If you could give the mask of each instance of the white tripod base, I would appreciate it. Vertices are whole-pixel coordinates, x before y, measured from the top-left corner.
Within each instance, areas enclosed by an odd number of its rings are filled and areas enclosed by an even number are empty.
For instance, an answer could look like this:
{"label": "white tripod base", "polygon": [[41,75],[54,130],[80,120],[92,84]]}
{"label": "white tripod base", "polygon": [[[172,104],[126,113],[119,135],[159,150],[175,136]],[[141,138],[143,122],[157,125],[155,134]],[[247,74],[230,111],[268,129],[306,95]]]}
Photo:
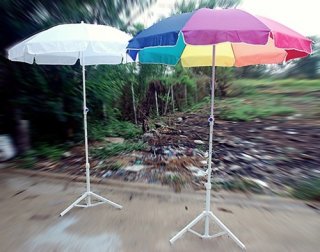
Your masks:
{"label": "white tripod base", "polygon": [[[101,204],[105,204],[105,203],[109,204],[114,207],[120,209],[122,209],[122,206],[111,201],[90,191],[88,192],[86,192],[62,212],[61,211],[60,216],[63,216],[73,208],[76,207],[82,207],[84,208],[96,206]],[[96,198],[96,199],[100,200],[100,202],[92,203],[91,202],[92,197]],[[84,200],[86,200],[86,204],[79,204],[79,203]]]}
{"label": "white tripod base", "polygon": [[[204,211],[199,215],[185,227],[170,240],[171,245],[172,244],[178,239],[182,237],[188,231],[198,236],[203,239],[207,239],[214,238],[224,235],[228,235],[241,249],[245,250],[245,245],[227,228],[211,211],[205,212],[207,211]],[[209,218],[220,227],[223,231],[213,235],[210,235],[209,232],[208,224],[206,225],[205,232],[203,235],[193,230],[192,227],[196,225],[203,217],[208,222],[207,217],[209,220]]]}

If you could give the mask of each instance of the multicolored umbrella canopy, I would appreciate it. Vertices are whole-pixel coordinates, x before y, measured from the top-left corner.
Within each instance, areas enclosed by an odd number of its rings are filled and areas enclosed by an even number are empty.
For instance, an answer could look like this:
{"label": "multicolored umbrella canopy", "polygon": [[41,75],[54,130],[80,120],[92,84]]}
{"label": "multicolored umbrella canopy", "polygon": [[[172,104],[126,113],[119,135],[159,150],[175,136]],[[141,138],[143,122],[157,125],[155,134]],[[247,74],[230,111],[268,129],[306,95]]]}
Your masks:
{"label": "multicolored umbrella canopy", "polygon": [[180,59],[183,66],[187,67],[204,66],[212,66],[212,45],[216,45],[215,52],[215,65],[227,67],[235,66],[239,67],[249,65],[261,64],[282,63],[289,60],[308,56],[312,51],[311,47],[312,41],[289,28],[279,23],[267,18],[252,15],[244,11],[237,9],[211,9],[203,8],[192,12],[170,17],[161,21],[146,29],[130,40],[128,47],[128,53],[135,61],[138,57],[140,63],[159,63],[171,65],[177,64]]}

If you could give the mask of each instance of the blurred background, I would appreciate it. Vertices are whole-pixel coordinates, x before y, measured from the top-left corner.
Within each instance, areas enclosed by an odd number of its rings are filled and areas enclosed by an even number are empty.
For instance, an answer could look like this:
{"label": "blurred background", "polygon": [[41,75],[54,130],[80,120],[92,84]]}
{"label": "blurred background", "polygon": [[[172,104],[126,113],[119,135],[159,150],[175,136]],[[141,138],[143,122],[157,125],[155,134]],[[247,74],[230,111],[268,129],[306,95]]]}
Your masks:
{"label": "blurred background", "polygon": [[[80,175],[84,174],[83,128],[81,67],[78,62],[75,66],[42,66],[8,62],[6,48],[34,34],[59,24],[84,22],[111,25],[134,35],[154,22],[177,13],[189,12],[202,7],[243,8],[259,15],[262,11],[248,0],[212,0],[186,1],[127,0],[123,1],[95,0],[78,1],[74,0],[46,1],[35,0],[1,0],[0,5],[2,23],[0,29],[0,160],[12,167]],[[214,131],[213,186],[215,190],[228,190],[287,196],[306,199],[320,200],[320,162],[319,151],[320,129],[320,48],[319,31],[312,30],[300,17],[300,22],[298,30],[312,39],[314,52],[311,56],[279,65],[265,65],[236,68],[217,68],[216,103],[217,120]],[[209,131],[207,121],[209,112],[211,67],[183,68],[179,63],[175,66],[127,64],[114,66],[103,65],[87,67],[87,88],[90,155],[93,176],[131,181],[169,185],[177,192],[186,187],[202,189],[205,176]],[[269,6],[269,14],[273,7],[271,1],[265,1]],[[301,28],[302,23],[306,27],[307,35]],[[275,19],[289,26],[285,21]]]}

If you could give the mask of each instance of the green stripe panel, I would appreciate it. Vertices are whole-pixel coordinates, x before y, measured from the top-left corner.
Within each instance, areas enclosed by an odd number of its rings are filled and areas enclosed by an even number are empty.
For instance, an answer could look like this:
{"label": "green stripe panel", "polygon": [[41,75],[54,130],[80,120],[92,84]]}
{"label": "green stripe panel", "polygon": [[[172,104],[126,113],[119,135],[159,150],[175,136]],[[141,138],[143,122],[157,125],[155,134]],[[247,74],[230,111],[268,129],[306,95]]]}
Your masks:
{"label": "green stripe panel", "polygon": [[165,64],[170,65],[176,65],[179,61],[183,51],[186,45],[185,45],[182,34],[180,32],[177,43],[175,46],[171,46],[151,47],[142,49],[139,53],[139,62],[142,63]]}

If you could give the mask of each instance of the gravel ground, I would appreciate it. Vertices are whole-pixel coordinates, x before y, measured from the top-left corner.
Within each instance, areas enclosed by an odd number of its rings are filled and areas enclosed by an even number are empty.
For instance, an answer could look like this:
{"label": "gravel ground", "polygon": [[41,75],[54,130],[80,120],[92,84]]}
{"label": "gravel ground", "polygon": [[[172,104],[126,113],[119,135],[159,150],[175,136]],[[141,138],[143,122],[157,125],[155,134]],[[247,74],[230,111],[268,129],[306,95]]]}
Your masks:
{"label": "gravel ground", "polygon": [[[74,209],[63,217],[59,217],[59,213],[80,195],[84,189],[84,183],[74,183],[69,180],[59,180],[46,177],[23,175],[4,170],[0,171],[0,183],[1,187],[0,196],[0,251],[101,251],[187,251],[241,251],[229,237],[222,237],[211,240],[202,240],[189,233],[173,245],[169,245],[169,239],[178,231],[202,211],[204,206],[204,196],[203,192],[184,191],[178,195],[165,188],[148,186],[138,188],[122,186],[93,185],[94,191],[124,206],[123,210],[118,210],[107,205],[103,205],[87,209]],[[238,237],[247,246],[247,251],[271,252],[284,252],[289,251],[300,252],[314,252],[319,251],[320,243],[320,222],[319,213],[299,201],[253,196],[253,198],[238,194],[226,194],[214,199],[212,206],[215,213]],[[200,225],[196,229],[200,231],[204,227]]]}

